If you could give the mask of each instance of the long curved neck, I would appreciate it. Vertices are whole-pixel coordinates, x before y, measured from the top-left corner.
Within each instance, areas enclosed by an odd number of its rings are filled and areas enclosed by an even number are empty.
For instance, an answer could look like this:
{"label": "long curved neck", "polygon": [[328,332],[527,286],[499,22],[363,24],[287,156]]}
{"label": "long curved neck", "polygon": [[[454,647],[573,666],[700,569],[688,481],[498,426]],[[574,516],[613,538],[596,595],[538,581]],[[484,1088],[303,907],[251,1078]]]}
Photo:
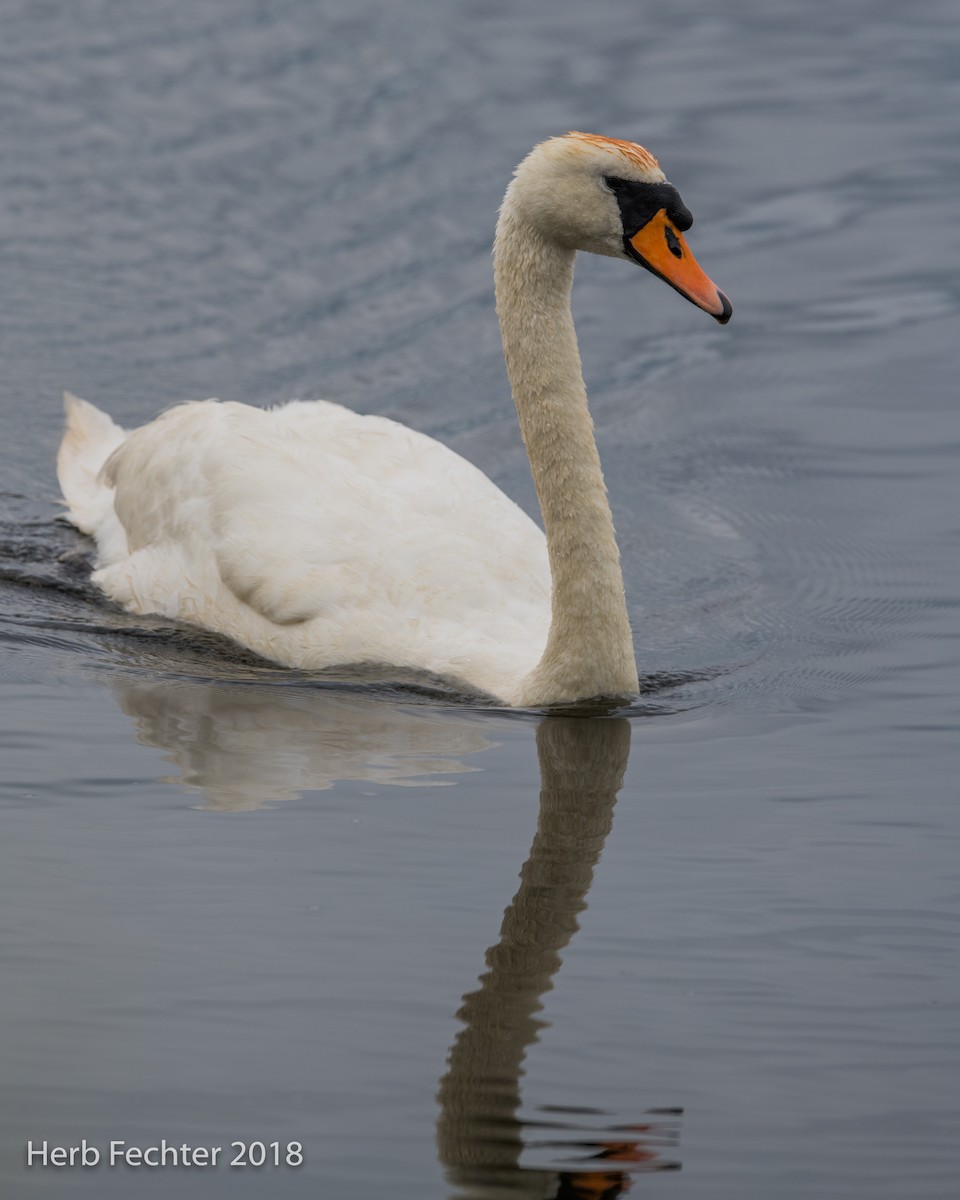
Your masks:
{"label": "long curved neck", "polygon": [[516,702],[525,706],[556,703],[597,696],[633,696],[639,688],[618,548],[588,407],[570,304],[575,253],[548,240],[515,213],[508,195],[498,223],[495,245],[496,298],[506,363],[545,527],[552,579],[551,626],[542,659],[522,684]]}

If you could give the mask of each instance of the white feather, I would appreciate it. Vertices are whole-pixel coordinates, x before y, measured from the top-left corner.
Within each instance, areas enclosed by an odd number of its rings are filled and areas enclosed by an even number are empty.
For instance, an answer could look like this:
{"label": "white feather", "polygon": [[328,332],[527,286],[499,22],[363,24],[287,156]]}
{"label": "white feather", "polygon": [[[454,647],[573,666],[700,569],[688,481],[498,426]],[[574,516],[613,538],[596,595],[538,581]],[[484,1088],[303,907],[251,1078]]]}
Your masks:
{"label": "white feather", "polygon": [[60,481],[74,522],[97,539],[100,557],[94,580],[110,598],[134,613],[156,613],[214,629],[282,665],[310,669],[367,661],[426,670],[498,695],[535,666],[545,643],[550,617],[550,579],[544,535],[525,513],[472,464],[429,437],[382,417],[363,416],[327,402],[294,402],[270,411],[213,400],[182,405],[128,435],[92,406],[72,397],[59,463]]}

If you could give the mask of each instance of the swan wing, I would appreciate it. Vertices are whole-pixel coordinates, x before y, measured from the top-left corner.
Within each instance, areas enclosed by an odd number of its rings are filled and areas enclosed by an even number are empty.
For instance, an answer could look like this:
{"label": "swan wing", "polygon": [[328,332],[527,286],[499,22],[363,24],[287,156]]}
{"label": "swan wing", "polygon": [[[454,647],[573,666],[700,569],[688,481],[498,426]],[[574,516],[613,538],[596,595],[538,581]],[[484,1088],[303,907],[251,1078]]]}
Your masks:
{"label": "swan wing", "polygon": [[[361,415],[327,402],[295,402],[273,410],[208,401],[179,406],[126,438],[105,464],[103,482],[114,489],[114,509],[127,537],[126,561],[105,564],[99,582],[123,604],[193,621],[233,636],[272,658],[317,664],[315,655],[283,650],[283,630],[310,624],[313,641],[326,644],[329,662],[404,659],[441,670],[466,652],[461,640],[509,644],[518,637],[539,650],[549,608],[549,573],[543,532],[479,470],[442,444],[386,418]],[[270,628],[250,632],[250,611]]]}

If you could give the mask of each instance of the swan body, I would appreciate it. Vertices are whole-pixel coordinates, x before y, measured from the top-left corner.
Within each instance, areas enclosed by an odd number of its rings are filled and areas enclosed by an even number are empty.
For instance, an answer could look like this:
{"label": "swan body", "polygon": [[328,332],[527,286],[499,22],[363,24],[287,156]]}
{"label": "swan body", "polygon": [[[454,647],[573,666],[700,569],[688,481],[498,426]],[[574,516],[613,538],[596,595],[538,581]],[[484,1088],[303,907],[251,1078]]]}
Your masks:
{"label": "swan body", "polygon": [[615,535],[590,421],[569,301],[576,249],[636,260],[724,322],[730,305],[698,268],[681,237],[690,217],[649,152],[634,144],[572,133],[541,144],[519,166],[500,213],[495,249],[497,303],[507,366],[544,519],[545,533],[476,467],[435,440],[381,416],[362,416],[333,403],[296,401],[270,410],[212,400],[183,404],[129,434],[89,403],[66,395],[67,426],[58,457],[58,474],[72,523],[96,540],[99,565],[92,578],[109,597],[131,612],[160,614],[216,631],[282,665],[310,670],[364,662],[422,670],[466,684],[511,705],[545,705],[598,696],[631,697],[639,687]]}
{"label": "swan body", "polygon": [[[529,517],[478,469],[437,441],[383,417],[361,415],[327,402],[295,402],[270,410],[212,400],[176,406],[148,425],[126,435],[92,406],[71,396],[67,400],[68,428],[60,463],[76,461],[82,441],[114,443],[106,468],[87,480],[60,468],[74,523],[97,539],[101,565],[92,578],[108,596],[129,611],[167,616],[217,631],[285,666],[310,669],[366,662],[425,669],[497,695],[505,683],[533,667],[546,638],[550,617],[550,579],[544,535]],[[91,500],[87,508],[74,498],[85,483]]]}

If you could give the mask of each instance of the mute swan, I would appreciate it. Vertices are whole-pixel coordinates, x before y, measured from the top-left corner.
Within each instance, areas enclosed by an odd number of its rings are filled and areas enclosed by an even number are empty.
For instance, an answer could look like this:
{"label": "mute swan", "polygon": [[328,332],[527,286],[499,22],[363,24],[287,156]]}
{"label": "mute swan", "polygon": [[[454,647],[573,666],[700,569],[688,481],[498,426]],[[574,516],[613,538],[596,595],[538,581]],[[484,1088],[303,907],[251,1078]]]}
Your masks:
{"label": "mute swan", "polygon": [[547,534],[475,467],[442,444],[386,418],[360,415],[328,402],[294,402],[269,410],[211,400],[180,405],[129,434],[89,403],[66,395],[67,428],[58,454],[58,475],[72,523],[96,539],[99,565],[92,578],[107,596],[132,612],[162,614],[221,633],[279,664],[308,670],[362,663],[420,669],[467,684],[513,706],[539,706],[601,696],[628,698],[638,693],[638,677],[615,535],[588,408],[569,300],[577,249],[639,263],[724,324],[733,311],[727,299],[700,269],[682,237],[693,219],[650,152],[633,143],[573,131],[537,145],[517,168],[500,210],[494,249],[496,298],[506,363]]}

